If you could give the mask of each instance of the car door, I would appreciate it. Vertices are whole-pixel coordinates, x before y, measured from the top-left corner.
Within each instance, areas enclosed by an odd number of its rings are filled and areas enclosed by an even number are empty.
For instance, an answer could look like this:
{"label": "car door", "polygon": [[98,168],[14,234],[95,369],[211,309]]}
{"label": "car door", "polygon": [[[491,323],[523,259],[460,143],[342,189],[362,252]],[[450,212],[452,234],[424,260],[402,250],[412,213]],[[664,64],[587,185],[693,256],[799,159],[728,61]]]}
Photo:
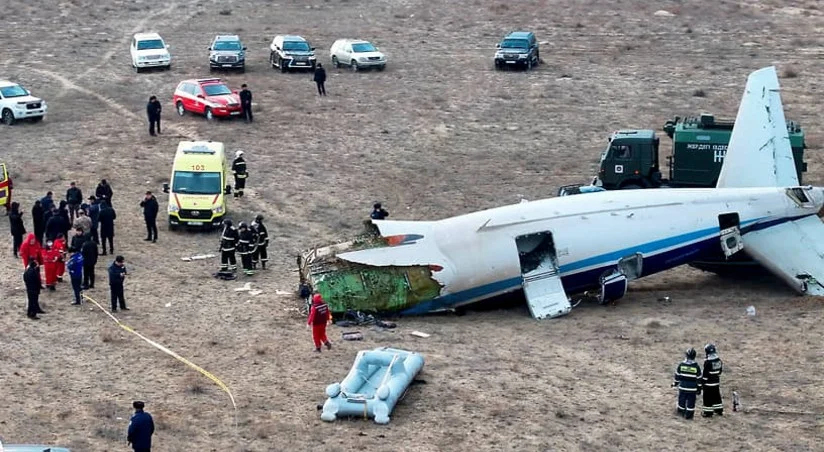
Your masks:
{"label": "car door", "polygon": [[194,111],[194,102],[192,94],[192,83],[183,83],[179,91],[179,98],[183,105],[185,110],[190,112]]}
{"label": "car door", "polygon": [[340,59],[342,63],[347,65],[351,65],[351,61],[353,57],[352,54],[353,52],[351,43],[346,43],[343,47],[342,55]]}
{"label": "car door", "polygon": [[[200,86],[192,83],[191,88],[192,102],[193,104],[192,111],[199,113],[205,113],[205,94]],[[199,96],[203,96],[203,98],[197,97]]]}
{"label": "car door", "polygon": [[130,54],[133,65],[136,61],[136,41],[134,37],[131,41],[130,48]]}

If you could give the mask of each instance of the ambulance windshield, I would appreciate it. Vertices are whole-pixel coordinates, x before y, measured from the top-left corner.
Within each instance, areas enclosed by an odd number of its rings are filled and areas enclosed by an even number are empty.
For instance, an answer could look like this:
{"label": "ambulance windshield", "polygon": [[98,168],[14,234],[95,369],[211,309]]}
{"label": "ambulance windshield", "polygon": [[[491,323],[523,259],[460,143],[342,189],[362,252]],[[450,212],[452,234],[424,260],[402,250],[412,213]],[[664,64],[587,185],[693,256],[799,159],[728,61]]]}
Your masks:
{"label": "ambulance windshield", "polygon": [[175,171],[172,192],[179,194],[195,194],[212,195],[222,193],[221,186],[221,174],[218,172],[202,172],[180,171]]}

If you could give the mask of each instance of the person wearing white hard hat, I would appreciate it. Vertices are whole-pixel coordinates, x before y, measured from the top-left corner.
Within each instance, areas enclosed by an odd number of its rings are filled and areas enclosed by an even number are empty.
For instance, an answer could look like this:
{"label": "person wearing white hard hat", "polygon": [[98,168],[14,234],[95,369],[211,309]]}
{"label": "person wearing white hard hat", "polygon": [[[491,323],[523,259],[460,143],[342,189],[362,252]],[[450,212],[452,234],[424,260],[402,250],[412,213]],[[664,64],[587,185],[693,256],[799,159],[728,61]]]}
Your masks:
{"label": "person wearing white hard hat", "polygon": [[243,157],[245,152],[238,150],[240,151],[236,151],[236,156],[232,164],[232,170],[235,181],[235,190],[234,197],[242,197],[248,175],[246,163]]}

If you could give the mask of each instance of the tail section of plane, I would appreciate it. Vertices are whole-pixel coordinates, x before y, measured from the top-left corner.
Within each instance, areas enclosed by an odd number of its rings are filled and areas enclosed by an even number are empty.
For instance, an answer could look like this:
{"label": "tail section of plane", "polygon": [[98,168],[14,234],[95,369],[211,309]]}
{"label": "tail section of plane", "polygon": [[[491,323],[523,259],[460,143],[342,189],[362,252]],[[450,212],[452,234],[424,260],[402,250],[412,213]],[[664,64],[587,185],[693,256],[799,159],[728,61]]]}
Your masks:
{"label": "tail section of plane", "polygon": [[790,187],[799,185],[782,103],[780,96],[780,89],[775,67],[767,67],[751,73],[748,78],[717,184],[717,188],[772,187]]}

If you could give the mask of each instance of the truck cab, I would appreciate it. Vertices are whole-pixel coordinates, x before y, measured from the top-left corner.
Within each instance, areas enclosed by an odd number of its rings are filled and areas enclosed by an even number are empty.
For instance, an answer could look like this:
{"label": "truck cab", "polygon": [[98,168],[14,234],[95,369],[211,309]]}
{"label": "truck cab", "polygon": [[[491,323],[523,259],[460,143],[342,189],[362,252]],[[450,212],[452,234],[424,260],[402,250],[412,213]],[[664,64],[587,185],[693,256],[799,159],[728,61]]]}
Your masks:
{"label": "truck cab", "polygon": [[599,173],[597,177],[598,184],[607,190],[618,189],[633,189],[648,188],[653,186],[660,185],[661,175],[658,162],[659,139],[653,130],[620,130],[613,133],[608,140],[608,144],[601,156]]}
{"label": "truck cab", "polygon": [[170,183],[163,184],[163,192],[169,194],[168,217],[170,229],[174,230],[181,225],[198,228],[207,228],[220,226],[226,213],[226,195],[230,194],[232,188],[227,183],[228,165],[226,161],[224,144],[219,142],[205,141],[181,141],[175,154]]}
{"label": "truck cab", "polygon": [[[664,178],[659,167],[659,139],[653,130],[623,130],[615,132],[610,136],[608,146],[601,155],[599,171],[594,183],[608,190],[668,187],[681,187],[704,188],[715,187],[719,176],[735,121],[718,120],[711,114],[704,113],[697,117],[675,118],[666,122],[662,130],[672,139],[672,154],[666,157],[668,164],[668,178]],[[787,127],[798,176],[800,183],[807,166],[803,156],[806,148],[804,133],[799,123],[788,120]]]}

